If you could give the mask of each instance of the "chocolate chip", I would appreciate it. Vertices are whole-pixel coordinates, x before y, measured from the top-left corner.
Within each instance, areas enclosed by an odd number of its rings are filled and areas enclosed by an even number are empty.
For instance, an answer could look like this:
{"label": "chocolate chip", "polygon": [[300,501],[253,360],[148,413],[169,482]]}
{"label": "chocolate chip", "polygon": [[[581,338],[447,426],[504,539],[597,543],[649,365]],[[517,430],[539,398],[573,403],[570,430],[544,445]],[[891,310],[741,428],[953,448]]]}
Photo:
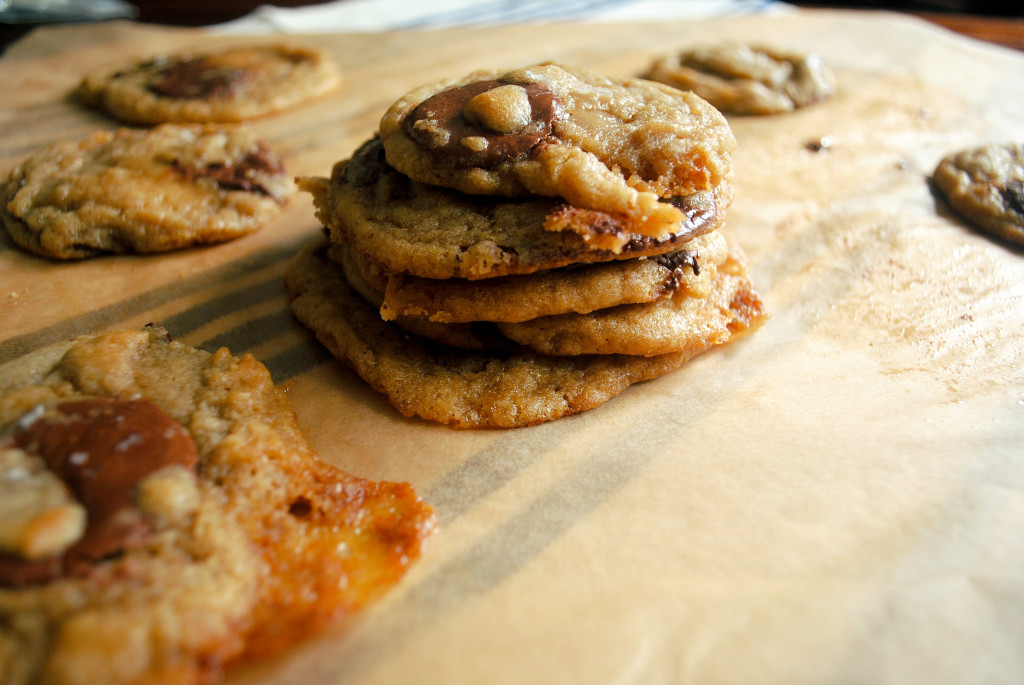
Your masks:
{"label": "chocolate chip", "polygon": [[107,398],[89,398],[62,402],[43,415],[21,423],[12,440],[15,446],[39,457],[68,487],[87,512],[88,522],[84,535],[59,560],[29,561],[5,557],[0,565],[0,585],[46,581],[64,572],[82,573],[97,561],[120,554],[125,549],[142,542],[149,533],[149,523],[134,502],[135,487],[147,475],[174,463],[193,469],[199,460],[192,437],[171,417],[154,404],[145,400],[123,400]]}
{"label": "chocolate chip", "polygon": [[[404,121],[406,133],[420,146],[436,153],[440,160],[457,167],[489,167],[518,158],[539,146],[550,135],[552,124],[564,115],[560,98],[553,91],[540,84],[512,84],[497,80],[475,82],[441,91],[421,103],[408,114]],[[493,130],[487,123],[474,116],[467,117],[467,105],[475,98],[490,91],[512,85],[524,90],[531,109],[529,122],[514,132],[509,133]],[[463,143],[464,139],[474,139],[472,144]]]}
{"label": "chocolate chip", "polygon": [[148,86],[151,92],[167,97],[179,99],[224,98],[232,94],[248,77],[248,72],[242,69],[213,65],[205,58],[170,62],[161,70],[161,80]]}

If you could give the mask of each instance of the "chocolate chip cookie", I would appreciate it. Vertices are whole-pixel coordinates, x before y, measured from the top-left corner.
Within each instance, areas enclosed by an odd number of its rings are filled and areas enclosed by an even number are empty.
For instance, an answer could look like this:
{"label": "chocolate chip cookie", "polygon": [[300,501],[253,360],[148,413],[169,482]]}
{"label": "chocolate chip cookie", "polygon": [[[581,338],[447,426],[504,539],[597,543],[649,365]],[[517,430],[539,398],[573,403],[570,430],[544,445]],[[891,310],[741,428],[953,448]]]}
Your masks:
{"label": "chocolate chip cookie", "polygon": [[433,343],[381,319],[376,309],[350,287],[336,264],[326,256],[326,244],[310,245],[291,265],[285,277],[293,312],[337,358],[345,362],[404,415],[416,416],[461,428],[512,428],[536,424],[595,408],[636,383],[665,375],[712,345],[651,357],[609,354],[559,357],[528,352],[474,352]]}
{"label": "chocolate chip cookie", "polygon": [[1024,245],[1024,144],[1012,143],[1003,145],[986,145],[950,154],[939,162],[932,177],[934,183],[954,211],[976,227],[1018,245]]}
{"label": "chocolate chip cookie", "polygon": [[333,167],[331,178],[298,178],[299,188],[312,194],[316,214],[325,227],[325,238],[299,255],[285,274],[292,311],[336,357],[349,365],[404,414],[467,428],[523,427],[597,407],[635,383],[664,375],[694,356],[756,329],[765,319],[764,307],[749,279],[740,250],[720,234],[732,196],[730,162],[734,140],[722,115],[697,97],[638,80],[616,80],[559,65],[543,64],[502,74],[480,74],[423,88],[399,100],[382,118],[380,133]]}
{"label": "chocolate chip cookie", "polygon": [[733,245],[727,260],[717,271],[715,279],[705,293],[698,295],[682,291],[650,303],[616,305],[585,314],[573,313],[542,317],[514,323],[497,323],[497,329],[502,335],[537,352],[548,355],[567,356],[602,354],[621,354],[647,357],[671,353],[684,352],[692,356],[733,339],[740,333],[756,327],[764,317],[763,304],[750,281],[742,253]]}
{"label": "chocolate chip cookie", "polygon": [[[363,144],[350,158],[335,165],[330,178],[310,177],[297,179],[299,188],[312,194],[317,218],[329,229],[335,242],[349,242],[359,251],[394,272],[435,279],[457,278],[476,279],[527,273],[570,265],[661,254],[675,250],[694,237],[710,232],[722,224],[730,199],[711,192],[693,194],[677,204],[684,218],[673,226],[673,233],[661,240],[629,232],[629,227],[612,214],[575,208],[558,199],[543,197],[480,197],[414,181],[387,164],[381,140],[374,138]],[[594,243],[583,234],[613,236],[619,247],[615,250]],[[576,230],[545,230],[550,222],[575,223]]]}
{"label": "chocolate chip cookie", "polygon": [[276,216],[295,188],[280,157],[250,129],[168,124],[149,130],[121,129],[115,132],[98,132],[82,141],[57,143],[31,156],[14,169],[0,189],[0,221],[21,248],[41,256],[62,259],[77,259],[107,253],[152,253],[226,241],[253,232]]}
{"label": "chocolate chip cookie", "polygon": [[720,231],[689,240],[682,249],[648,258],[625,259],[544,270],[525,275],[472,280],[455,278],[429,279],[388,271],[372,260],[356,252],[346,243],[334,244],[328,253],[331,258],[343,251],[349,254],[360,277],[381,293],[381,317],[388,321],[403,316],[425,317],[433,321],[446,323],[479,321],[514,322],[567,313],[586,313],[612,306],[657,301],[678,292],[704,295],[712,288],[718,266],[727,259],[726,241]]}
{"label": "chocolate chip cookie", "polygon": [[[460,79],[426,85],[399,99],[384,115],[379,126],[389,164],[403,174],[424,183],[449,187],[464,193],[511,197],[527,195],[562,198],[574,208],[610,214],[628,227],[627,232],[665,240],[685,221],[685,210],[676,205],[698,193],[712,193],[731,198],[731,156],[736,142],[723,116],[700,97],[640,79],[613,78],[578,68],[546,63],[506,72],[477,72]],[[547,223],[548,230],[573,230],[574,224]],[[625,240],[609,242],[616,250]]]}
{"label": "chocolate chip cookie", "polygon": [[273,386],[268,371],[251,356],[237,358],[224,348],[212,354],[170,341],[162,330],[112,331],[55,345],[0,367],[0,545],[0,680],[7,685],[109,683],[208,683],[234,662],[279,649],[363,606],[400,579],[436,527],[434,515],[407,484],[367,482],[320,461],[301,434],[286,396]]}
{"label": "chocolate chip cookie", "polygon": [[157,56],[103,67],[85,76],[76,91],[78,97],[84,104],[104,111],[114,118],[131,124],[238,122],[264,116],[293,107],[334,90],[340,82],[340,72],[333,60],[320,50],[281,44],[235,47],[215,51],[196,51]]}
{"label": "chocolate chip cookie", "polygon": [[702,46],[658,58],[644,75],[645,78],[695,93],[724,112],[746,115],[783,113],[814,103],[831,95],[835,89],[835,77],[820,55],[785,52],[767,47],[733,43],[724,43]]}

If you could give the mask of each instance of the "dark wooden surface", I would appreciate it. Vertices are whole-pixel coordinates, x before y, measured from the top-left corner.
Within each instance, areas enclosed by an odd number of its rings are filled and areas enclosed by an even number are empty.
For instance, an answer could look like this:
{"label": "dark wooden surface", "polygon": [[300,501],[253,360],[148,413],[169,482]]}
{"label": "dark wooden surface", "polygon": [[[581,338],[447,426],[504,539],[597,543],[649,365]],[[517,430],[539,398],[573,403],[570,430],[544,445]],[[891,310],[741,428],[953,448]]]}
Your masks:
{"label": "dark wooden surface", "polygon": [[914,13],[927,20],[964,35],[977,39],[1024,51],[1024,18],[997,17],[928,12]]}

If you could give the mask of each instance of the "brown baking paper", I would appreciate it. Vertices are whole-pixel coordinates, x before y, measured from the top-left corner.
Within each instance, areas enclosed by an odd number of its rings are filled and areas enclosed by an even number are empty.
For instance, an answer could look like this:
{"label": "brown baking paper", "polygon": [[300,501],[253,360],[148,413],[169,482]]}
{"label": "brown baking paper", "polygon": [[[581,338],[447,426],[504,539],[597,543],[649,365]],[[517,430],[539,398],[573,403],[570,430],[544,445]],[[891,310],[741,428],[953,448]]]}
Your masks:
{"label": "brown baking paper", "polygon": [[[383,109],[413,86],[483,67],[513,67],[550,58],[619,75],[636,75],[655,54],[700,42],[730,38],[822,54],[839,76],[835,98],[789,115],[730,119],[737,139],[735,198],[725,230],[747,250],[753,277],[773,317],[758,333],[698,358],[676,373],[638,386],[591,412],[528,429],[462,432],[403,416],[322,350],[288,312],[281,277],[288,257],[320,231],[306,195],[260,233],[224,245],[150,257],[118,256],[64,264],[25,255],[0,237],[0,360],[73,335],[156,321],[189,344],[255,354],[289,390],[303,428],[324,458],[360,476],[410,481],[437,510],[443,528],[426,555],[398,588],[363,614],[275,658],[240,667],[227,678],[232,684],[537,683],[1016,683],[1024,668],[1024,253],[969,229],[932,196],[927,178],[941,156],[964,146],[1024,139],[1024,55],[959,37],[919,21],[882,13],[802,11],[790,15],[639,25],[588,24],[293,38],[329,49],[345,69],[345,85],[336,95],[252,124],[282,151],[294,175],[322,174],[373,133]],[[116,125],[66,97],[84,71],[117,58],[243,39],[117,23],[37,30],[0,60],[0,173],[46,143]]]}

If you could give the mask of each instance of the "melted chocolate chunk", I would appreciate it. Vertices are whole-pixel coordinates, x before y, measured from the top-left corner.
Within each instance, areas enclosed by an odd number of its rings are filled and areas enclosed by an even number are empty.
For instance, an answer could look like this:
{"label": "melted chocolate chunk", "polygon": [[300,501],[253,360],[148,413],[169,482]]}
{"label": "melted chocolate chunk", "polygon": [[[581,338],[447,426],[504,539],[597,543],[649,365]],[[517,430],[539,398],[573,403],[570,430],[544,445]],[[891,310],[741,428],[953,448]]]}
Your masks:
{"label": "melted chocolate chunk", "polygon": [[675,252],[659,255],[653,258],[656,262],[670,271],[668,278],[662,284],[662,292],[671,293],[678,289],[682,282],[684,268],[689,268],[696,277],[700,272],[697,253],[689,250],[680,250]]}
{"label": "melted chocolate chunk", "polygon": [[150,524],[134,503],[135,487],[145,476],[173,463],[194,469],[199,459],[194,441],[177,422],[155,405],[145,400],[117,400],[106,397],[60,402],[53,412],[31,421],[12,437],[14,445],[44,460],[48,468],[63,481],[86,510],[88,523],[84,536],[61,557],[32,561],[6,556],[0,559],[0,586],[14,586],[48,581],[65,574],[82,575],[97,561],[115,556],[145,540],[150,531]]}
{"label": "melted chocolate chunk", "polygon": [[28,560],[0,552],[0,587],[20,587],[45,583],[55,579],[63,575],[63,560],[59,557],[52,557],[34,560]]}
{"label": "melted chocolate chunk", "polygon": [[271,191],[258,180],[261,175],[280,176],[285,172],[283,163],[264,142],[260,141],[255,150],[249,153],[238,162],[233,164],[215,163],[203,167],[189,166],[176,160],[171,166],[189,182],[202,177],[211,178],[221,189],[240,190],[273,197]]}
{"label": "melted chocolate chunk", "polygon": [[176,99],[225,98],[231,95],[248,77],[248,72],[242,69],[213,65],[205,58],[171,62],[160,71],[162,78],[148,87],[150,91],[159,95]]}
{"label": "melted chocolate chunk", "polygon": [[[497,80],[487,80],[447,89],[432,96],[415,107],[404,120],[405,132],[419,145],[434,152],[440,160],[457,167],[479,167],[488,168],[523,156],[538,146],[549,136],[553,123],[564,115],[560,97],[542,84],[513,84]],[[526,91],[532,111],[530,124],[517,133],[501,133],[471,124],[466,118],[464,111],[467,104],[473,97],[503,85],[518,85]],[[462,141],[468,138],[481,138],[487,143],[479,149],[468,148]],[[435,134],[425,132],[447,131],[447,140],[439,142]]]}
{"label": "melted chocolate chunk", "polygon": [[698,253],[688,250],[680,250],[678,251],[659,255],[654,258],[659,264],[673,272],[679,272],[684,268],[689,268],[695,276],[700,274],[700,268],[698,262]]}
{"label": "melted chocolate chunk", "polygon": [[1011,180],[1002,192],[1006,205],[1014,212],[1020,215],[1024,216],[1024,182],[1017,180]]}

